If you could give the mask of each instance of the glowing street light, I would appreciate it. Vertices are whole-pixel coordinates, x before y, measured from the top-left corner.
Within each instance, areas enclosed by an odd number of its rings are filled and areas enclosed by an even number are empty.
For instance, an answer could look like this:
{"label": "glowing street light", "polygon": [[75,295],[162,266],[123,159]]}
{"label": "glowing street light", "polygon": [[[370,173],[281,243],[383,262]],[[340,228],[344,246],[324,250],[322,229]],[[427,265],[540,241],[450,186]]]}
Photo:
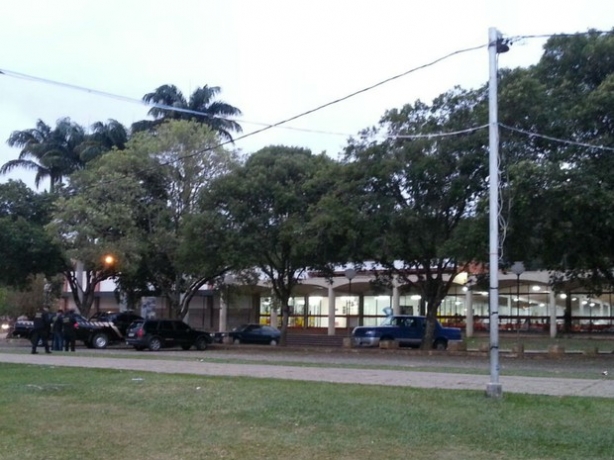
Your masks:
{"label": "glowing street light", "polygon": [[115,265],[116,261],[116,257],[111,254],[106,254],[103,258],[103,262],[105,266],[105,267],[109,268]]}

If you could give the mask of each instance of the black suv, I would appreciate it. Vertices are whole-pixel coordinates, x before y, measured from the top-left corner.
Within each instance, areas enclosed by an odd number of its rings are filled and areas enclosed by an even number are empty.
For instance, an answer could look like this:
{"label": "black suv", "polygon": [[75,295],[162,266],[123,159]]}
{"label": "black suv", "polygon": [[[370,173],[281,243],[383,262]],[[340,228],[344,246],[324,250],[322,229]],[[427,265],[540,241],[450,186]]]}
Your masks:
{"label": "black suv", "polygon": [[126,339],[126,344],[132,346],[137,350],[144,350],[146,347],[153,351],[157,351],[162,348],[179,346],[184,350],[188,350],[193,346],[199,350],[205,350],[212,341],[211,335],[206,332],[193,329],[181,320],[155,319],[146,319],[133,322],[128,329]]}

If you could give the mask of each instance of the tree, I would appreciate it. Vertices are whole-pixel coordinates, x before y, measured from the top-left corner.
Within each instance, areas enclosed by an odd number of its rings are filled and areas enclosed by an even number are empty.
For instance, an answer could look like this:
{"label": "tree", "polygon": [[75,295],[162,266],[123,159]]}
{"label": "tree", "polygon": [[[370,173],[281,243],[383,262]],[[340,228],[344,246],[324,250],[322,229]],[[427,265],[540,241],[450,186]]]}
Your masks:
{"label": "tree", "polygon": [[6,174],[16,168],[24,168],[35,172],[35,184],[37,188],[43,180],[49,179],[50,183],[49,191],[53,193],[66,177],[79,170],[83,169],[87,162],[114,148],[123,149],[128,138],[126,128],[115,120],[111,120],[107,123],[98,122],[92,125],[92,133],[88,134],[84,128],[68,118],[63,118],[58,120],[54,129],[39,119],[35,128],[21,131],[14,131],[6,142],[12,147],[18,147],[22,149],[18,159],[9,161],[0,168],[0,174]]}
{"label": "tree", "polygon": [[[188,216],[194,212],[197,195],[215,178],[226,173],[234,161],[233,155],[217,145],[216,137],[207,126],[189,121],[171,121],[160,126],[155,133],[141,132],[132,137],[123,151],[114,151],[89,164],[87,168],[73,177],[68,196],[58,202],[52,230],[73,259],[84,263],[87,281],[83,309],[88,312],[94,286],[105,278],[115,277],[120,288],[133,302],[140,295],[150,295],[153,290],[166,299],[171,315],[181,319],[187,314],[190,300],[202,285],[224,272],[225,266],[200,264],[197,271],[189,271],[195,264],[185,264],[180,252],[183,228]],[[101,262],[103,254],[113,253],[119,262],[113,267],[105,267]],[[67,275],[73,289],[73,296],[77,297],[78,288],[72,270]],[[209,260],[220,260],[211,252]]]}
{"label": "tree", "polygon": [[44,230],[44,226],[49,220],[48,210],[52,199],[48,194],[40,195],[35,193],[31,190],[21,181],[10,181],[0,185],[0,252],[2,256],[0,263],[0,284],[6,285],[17,288],[25,288],[30,284],[32,277],[38,274],[54,275],[60,271],[64,261],[63,256],[58,246],[54,245]]}
{"label": "tree", "polygon": [[101,155],[114,149],[123,150],[128,142],[128,132],[122,124],[113,119],[109,119],[107,123],[101,122],[94,123],[91,127],[91,132],[81,147],[81,152],[80,157],[84,163],[91,161]]}
{"label": "tree", "polygon": [[[72,292],[73,298],[82,315],[88,316],[92,307],[97,285],[104,280],[115,277],[122,272],[130,273],[139,263],[143,240],[138,228],[139,219],[143,219],[143,205],[148,202],[150,181],[155,183],[156,163],[149,158],[132,156],[127,151],[114,151],[89,164],[87,168],[74,174],[68,187],[56,201],[51,223],[47,225],[47,230],[72,263],[66,265],[63,272]],[[109,264],[104,260],[107,255],[113,255],[113,263]]]}
{"label": "tree", "polygon": [[[614,166],[614,157],[611,150],[614,146],[614,120],[611,115],[614,110],[614,36],[591,31],[587,34],[553,37],[546,43],[543,56],[537,65],[523,71],[524,83],[516,86],[514,103],[500,105],[509,126],[533,131],[572,142],[560,142],[538,137],[523,137],[503,131],[502,146],[513,136],[518,139],[516,155],[523,155],[524,161],[504,165],[509,171],[509,191],[512,195],[509,239],[506,246],[511,252],[536,261],[541,266],[555,272],[555,281],[575,280],[591,291],[614,287],[614,225],[609,217],[613,212],[614,184],[610,172]],[[512,92],[509,77],[501,80],[502,99]],[[528,107],[521,118],[516,111],[519,106]],[[573,144],[574,142],[605,147],[595,148]],[[539,91],[526,91],[530,86],[537,87]],[[526,126],[517,126],[520,119]]]}
{"label": "tree", "polygon": [[201,244],[185,238],[184,233],[191,216],[198,212],[198,198],[216,179],[225,175],[236,163],[235,155],[219,146],[214,132],[208,127],[193,121],[178,120],[165,123],[158,128],[155,134],[145,133],[135,139],[131,144],[132,149],[147,152],[163,166],[166,198],[165,207],[147,233],[150,258],[148,271],[151,275],[151,282],[166,299],[172,316],[183,318],[188,312],[190,301],[202,286],[218,277],[228,270],[227,262],[218,254],[223,248],[215,243],[220,236],[214,221],[205,224],[199,230],[199,237],[209,242],[207,253],[198,261],[194,259],[192,246]]}
{"label": "tree", "polygon": [[169,120],[193,120],[208,126],[226,140],[232,141],[231,132],[242,132],[240,124],[228,118],[242,115],[238,108],[214,98],[221,92],[221,87],[205,85],[196,89],[191,95],[188,101],[175,85],[164,85],[157,88],[154,92],[146,94],[142,100],[153,105],[148,114],[154,117],[153,121],[144,120],[133,125],[132,130],[137,131],[152,129]]}
{"label": "tree", "polygon": [[[323,262],[322,255],[312,250],[317,245],[315,232],[310,224],[314,218],[315,206],[331,187],[333,175],[329,173],[335,162],[324,155],[314,155],[307,149],[280,146],[272,146],[260,150],[249,157],[243,166],[218,179],[209,191],[203,194],[201,222],[208,220],[219,220],[227,236],[225,242],[233,247],[229,252],[238,256],[233,265],[234,269],[248,269],[256,267],[270,283],[275,296],[280,301],[282,314],[281,343],[285,345],[290,312],[289,299],[306,269],[320,266]],[[198,234],[192,234],[191,238],[198,239]]]}
{"label": "tree", "polygon": [[35,172],[35,184],[38,188],[41,181],[48,178],[50,182],[50,192],[54,191],[57,186],[61,184],[64,177],[81,168],[82,164],[79,155],[78,148],[85,139],[85,132],[82,127],[72,122],[67,117],[57,121],[56,128],[52,128],[39,119],[35,128],[21,131],[13,131],[7,142],[10,147],[18,147],[22,149],[17,160],[12,160],[4,164],[0,169],[0,174],[6,174],[16,168],[21,167]]}
{"label": "tree", "polygon": [[388,277],[397,277],[419,292],[426,303],[427,326],[422,348],[432,348],[437,311],[456,275],[465,270],[470,263],[484,259],[487,252],[486,221],[478,210],[485,197],[488,171],[485,132],[477,131],[452,137],[418,138],[406,138],[412,135],[455,131],[471,126],[478,126],[485,123],[484,101],[486,96],[485,91],[467,91],[456,88],[435,99],[430,106],[419,101],[387,112],[381,121],[381,127],[389,138],[380,142],[374,140],[373,133],[367,132],[363,138],[350,143],[346,151],[355,197],[348,197],[355,206],[354,226],[366,229],[356,246],[363,248],[354,256],[361,262],[372,260],[384,266]]}

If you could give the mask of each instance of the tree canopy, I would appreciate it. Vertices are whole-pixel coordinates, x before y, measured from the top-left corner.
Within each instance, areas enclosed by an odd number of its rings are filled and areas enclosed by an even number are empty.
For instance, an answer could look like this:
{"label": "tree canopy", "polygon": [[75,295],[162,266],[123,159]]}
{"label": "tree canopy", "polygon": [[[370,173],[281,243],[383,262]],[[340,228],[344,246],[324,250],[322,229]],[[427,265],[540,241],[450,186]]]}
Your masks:
{"label": "tree canopy", "polygon": [[53,243],[44,230],[44,225],[50,220],[48,211],[52,198],[46,194],[41,195],[31,191],[22,181],[10,181],[0,185],[0,253],[2,257],[0,261],[0,284],[21,288],[27,287],[33,276],[38,274],[55,275],[62,267],[64,261],[59,247]]}
{"label": "tree canopy", "polygon": [[477,208],[485,198],[488,170],[485,133],[480,130],[453,137],[411,138],[412,135],[455,131],[484,124],[485,113],[483,107],[485,95],[483,91],[467,91],[456,88],[438,97],[429,105],[420,101],[387,112],[379,124],[387,139],[381,141],[374,140],[376,132],[366,133],[365,137],[351,142],[347,149],[348,166],[354,183],[355,225],[363,228],[362,241],[354,244],[362,249],[353,258],[358,262],[374,261],[384,266],[389,278],[396,277],[419,292],[426,303],[428,323],[424,343],[425,348],[431,348],[437,311],[455,276],[466,268],[468,264],[483,259],[487,251],[486,222]]}
{"label": "tree canopy", "polygon": [[241,116],[241,110],[221,100],[216,100],[216,96],[222,91],[219,86],[205,86],[196,88],[188,100],[175,85],[162,85],[154,91],[143,96],[143,100],[153,105],[149,113],[155,120],[144,120],[133,124],[132,131],[150,130],[169,120],[192,120],[209,126],[212,130],[220,135],[222,139],[232,141],[232,132],[242,132],[241,126],[230,117]]}
{"label": "tree canopy", "polygon": [[76,171],[83,169],[87,162],[114,148],[123,148],[127,139],[127,131],[120,123],[111,119],[107,124],[98,122],[92,126],[92,133],[88,134],[85,128],[65,117],[58,120],[54,129],[39,119],[35,128],[13,132],[7,141],[9,146],[22,148],[18,159],[9,161],[0,168],[0,174],[6,174],[16,168],[22,168],[35,172],[35,184],[37,188],[43,180],[50,179],[50,192],[54,192],[58,185],[62,184],[64,179]]}
{"label": "tree canopy", "polygon": [[[329,172],[335,162],[324,155],[314,155],[307,149],[282,146],[271,146],[260,150],[249,157],[243,166],[218,179],[202,198],[202,220],[215,219],[221,221],[228,235],[227,241],[234,249],[233,254],[241,256],[234,262],[234,268],[258,268],[268,281],[282,308],[282,343],[285,343],[290,311],[288,301],[295,286],[300,283],[301,276],[307,268],[319,266],[322,262],[321,256],[313,250],[315,234],[310,231],[310,223],[314,218],[314,208],[331,186],[332,176]],[[199,238],[196,233],[190,238]]]}

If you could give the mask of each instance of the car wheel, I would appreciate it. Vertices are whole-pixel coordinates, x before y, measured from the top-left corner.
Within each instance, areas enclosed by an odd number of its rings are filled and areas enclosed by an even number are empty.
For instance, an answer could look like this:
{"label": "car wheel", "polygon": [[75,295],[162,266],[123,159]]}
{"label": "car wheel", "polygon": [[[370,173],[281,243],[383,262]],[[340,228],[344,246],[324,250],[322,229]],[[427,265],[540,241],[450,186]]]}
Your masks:
{"label": "car wheel", "polygon": [[271,339],[269,343],[272,346],[276,346],[278,343],[279,342],[275,339]]}
{"label": "car wheel", "polygon": [[190,349],[191,347],[192,346],[188,344],[185,344],[181,345],[182,350],[186,351]]}
{"label": "car wheel", "polygon": [[234,344],[240,344],[241,342],[242,341],[238,338],[235,338],[233,341]]}
{"label": "car wheel", "polygon": [[444,340],[436,340],[434,343],[433,348],[436,350],[442,350],[442,351],[447,349],[447,342]]}
{"label": "car wheel", "polygon": [[158,351],[162,348],[162,343],[160,339],[156,337],[152,337],[149,341],[148,344],[148,348],[152,351]]}
{"label": "car wheel", "polygon": [[91,341],[92,347],[98,349],[103,349],[107,347],[108,343],[108,336],[104,333],[97,333],[92,337]]}
{"label": "car wheel", "polygon": [[206,338],[204,337],[200,337],[196,339],[195,345],[196,349],[201,351],[206,349],[208,345],[208,342]]}

